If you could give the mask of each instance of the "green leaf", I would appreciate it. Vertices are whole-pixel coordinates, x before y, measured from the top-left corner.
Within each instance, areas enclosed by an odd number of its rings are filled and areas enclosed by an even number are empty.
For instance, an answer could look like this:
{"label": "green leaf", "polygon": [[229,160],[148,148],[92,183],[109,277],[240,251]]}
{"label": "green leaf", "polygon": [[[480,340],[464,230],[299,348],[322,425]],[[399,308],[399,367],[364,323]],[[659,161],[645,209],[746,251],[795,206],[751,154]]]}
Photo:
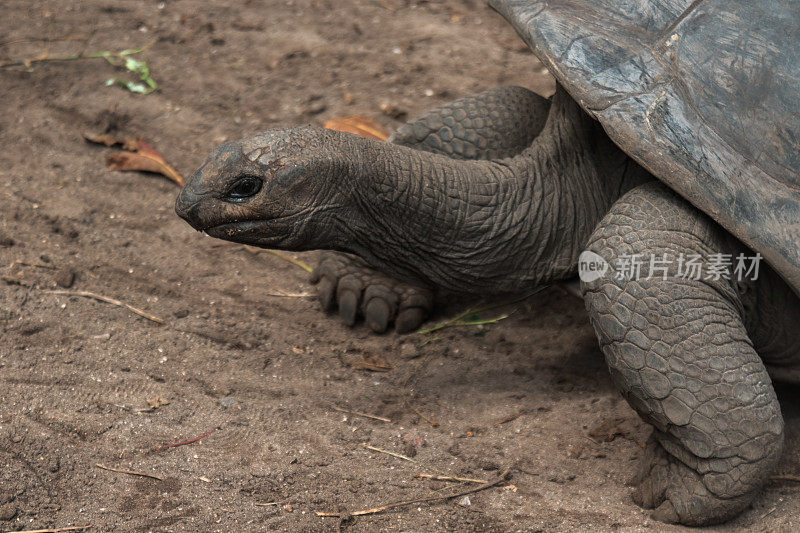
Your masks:
{"label": "green leaf", "polygon": [[105,86],[118,85],[131,92],[141,94],[148,94],[153,92],[154,88],[138,82],[133,82],[116,78],[111,78],[105,82]]}
{"label": "green leaf", "polygon": [[153,90],[157,88],[157,84],[155,82],[150,76],[150,71],[149,66],[146,62],[130,57],[126,57],[125,67],[137,74],[140,78],[143,81]]}
{"label": "green leaf", "polygon": [[130,55],[139,53],[143,51],[143,48],[139,48],[137,49],[129,49],[123,50],[117,55],[124,57]]}
{"label": "green leaf", "polygon": [[124,60],[124,67],[134,73],[140,78],[141,82],[133,82],[124,80],[117,78],[113,78],[106,81],[106,86],[117,85],[131,92],[139,94],[148,94],[157,89],[157,84],[152,78],[150,72],[150,67],[146,61],[137,59],[129,56],[142,52],[143,48],[137,49],[127,49],[119,52],[105,51],[93,53],[88,57],[94,57],[106,59],[111,64],[115,66],[122,66],[121,60]]}

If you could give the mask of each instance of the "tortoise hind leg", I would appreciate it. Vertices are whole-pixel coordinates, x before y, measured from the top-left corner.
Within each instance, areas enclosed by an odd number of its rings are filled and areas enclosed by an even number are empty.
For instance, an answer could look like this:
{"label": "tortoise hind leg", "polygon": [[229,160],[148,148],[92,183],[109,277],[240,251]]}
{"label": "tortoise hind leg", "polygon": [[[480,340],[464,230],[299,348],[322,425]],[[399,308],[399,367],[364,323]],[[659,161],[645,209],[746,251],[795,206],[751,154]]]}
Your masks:
{"label": "tortoise hind leg", "polygon": [[[401,127],[390,137],[389,142],[458,159],[490,159],[512,157],[526,148],[541,131],[545,124],[550,107],[550,101],[524,88],[511,86],[503,86],[448,103],[412,119]],[[341,319],[348,326],[353,326],[359,316],[363,316],[368,326],[377,333],[384,332],[393,321],[398,334],[415,330],[427,319],[433,306],[433,294],[429,289],[398,281],[370,268],[362,260],[347,254],[335,252],[323,252],[311,280],[319,285],[319,298],[324,311],[332,311],[338,308]]]}
{"label": "tortoise hind leg", "polygon": [[[745,509],[773,470],[783,446],[783,421],[776,396],[762,359],[755,350],[746,330],[745,310],[737,283],[729,279],[706,279],[711,253],[738,255],[744,248],[704,215],[661,184],[653,182],[630,191],[615,204],[590,239],[588,249],[603,257],[612,267],[628,265],[638,253],[642,264],[638,277],[633,269],[610,269],[601,278],[582,283],[585,302],[613,380],[632,407],[654,428],[634,493],[636,503],[655,510],[653,516],[659,520],[690,525],[706,525],[724,522]],[[702,279],[679,275],[677,268],[681,254],[702,256]],[[650,255],[669,261],[663,268],[650,270]]]}

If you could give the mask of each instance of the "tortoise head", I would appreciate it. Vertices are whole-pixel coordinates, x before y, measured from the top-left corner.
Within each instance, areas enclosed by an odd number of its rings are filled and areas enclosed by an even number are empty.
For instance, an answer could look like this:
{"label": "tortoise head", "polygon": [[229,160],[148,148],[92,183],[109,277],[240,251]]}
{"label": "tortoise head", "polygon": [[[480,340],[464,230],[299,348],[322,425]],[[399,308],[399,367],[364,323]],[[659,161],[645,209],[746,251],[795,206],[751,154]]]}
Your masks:
{"label": "tortoise head", "polygon": [[324,245],[324,217],[335,193],[327,176],[332,173],[332,159],[324,148],[325,131],[307,127],[264,132],[244,140],[226,143],[214,149],[205,162],[184,187],[176,201],[175,212],[196,229],[217,238],[263,247],[301,250]]}

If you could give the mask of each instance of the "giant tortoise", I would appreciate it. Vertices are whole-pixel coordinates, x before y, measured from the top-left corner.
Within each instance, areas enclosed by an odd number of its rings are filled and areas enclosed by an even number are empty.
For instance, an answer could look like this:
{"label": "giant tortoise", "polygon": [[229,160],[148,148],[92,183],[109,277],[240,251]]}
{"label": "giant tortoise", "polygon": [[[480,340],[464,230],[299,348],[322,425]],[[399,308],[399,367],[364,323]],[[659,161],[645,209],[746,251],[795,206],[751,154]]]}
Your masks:
{"label": "giant tortoise", "polygon": [[338,307],[349,322],[360,311],[377,330],[393,319],[406,330],[424,318],[432,294],[447,291],[487,295],[520,292],[582,273],[581,292],[614,382],[631,405],[653,429],[633,497],[659,520],[695,525],[725,522],[748,505],[774,468],[783,448],[783,420],[771,379],[800,383],[800,60],[800,8],[795,0],[494,0],[490,3],[509,21],[556,78],[558,86],[550,102],[518,87],[503,87],[449,104],[408,123],[387,143],[310,126],[270,131],[216,148],[180,194],[175,210],[195,228],[215,237],[268,248],[342,251],[360,257],[361,264],[341,255],[328,257],[320,268],[323,300]]}

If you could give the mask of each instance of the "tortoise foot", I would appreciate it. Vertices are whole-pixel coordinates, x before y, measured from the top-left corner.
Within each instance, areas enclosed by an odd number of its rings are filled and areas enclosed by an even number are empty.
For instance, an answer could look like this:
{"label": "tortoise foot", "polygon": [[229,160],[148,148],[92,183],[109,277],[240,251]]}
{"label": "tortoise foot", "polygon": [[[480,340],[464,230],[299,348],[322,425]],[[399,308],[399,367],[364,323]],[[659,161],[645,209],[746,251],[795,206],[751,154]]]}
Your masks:
{"label": "tortoise foot", "polygon": [[[730,279],[692,279],[679,273],[674,264],[660,277],[651,268],[640,276],[608,272],[598,279],[581,284],[588,310],[613,380],[631,406],[654,428],[634,495],[636,502],[654,510],[654,519],[696,526],[722,523],[736,515],[747,506],[775,468],[783,447],[784,431],[780,407],[765,365],[748,334],[748,326],[759,318],[742,310],[753,308],[743,284]],[[734,258],[740,251],[739,245],[716,229],[703,214],[661,184],[652,183],[635,188],[617,201],[596,230],[587,248],[617,266],[620,258],[634,251],[642,257],[675,257],[718,250]]]}
{"label": "tortoise foot", "polygon": [[755,495],[755,490],[739,496],[728,498],[719,497],[709,490],[704,481],[704,477],[681,461],[666,451],[656,438],[651,437],[639,473],[634,481],[636,487],[633,494],[634,501],[644,508],[653,509],[652,518],[662,522],[696,526],[719,524],[731,519],[741,512],[750,502]]}
{"label": "tortoise foot", "polygon": [[318,295],[323,311],[330,312],[337,310],[342,321],[349,326],[353,326],[361,316],[367,325],[376,333],[385,332],[392,323],[397,333],[407,333],[415,330],[427,319],[433,306],[433,293],[428,289],[397,281],[372,269],[361,260],[353,256],[335,252],[323,252],[320,256],[320,260],[312,275],[311,282],[318,285]]}

